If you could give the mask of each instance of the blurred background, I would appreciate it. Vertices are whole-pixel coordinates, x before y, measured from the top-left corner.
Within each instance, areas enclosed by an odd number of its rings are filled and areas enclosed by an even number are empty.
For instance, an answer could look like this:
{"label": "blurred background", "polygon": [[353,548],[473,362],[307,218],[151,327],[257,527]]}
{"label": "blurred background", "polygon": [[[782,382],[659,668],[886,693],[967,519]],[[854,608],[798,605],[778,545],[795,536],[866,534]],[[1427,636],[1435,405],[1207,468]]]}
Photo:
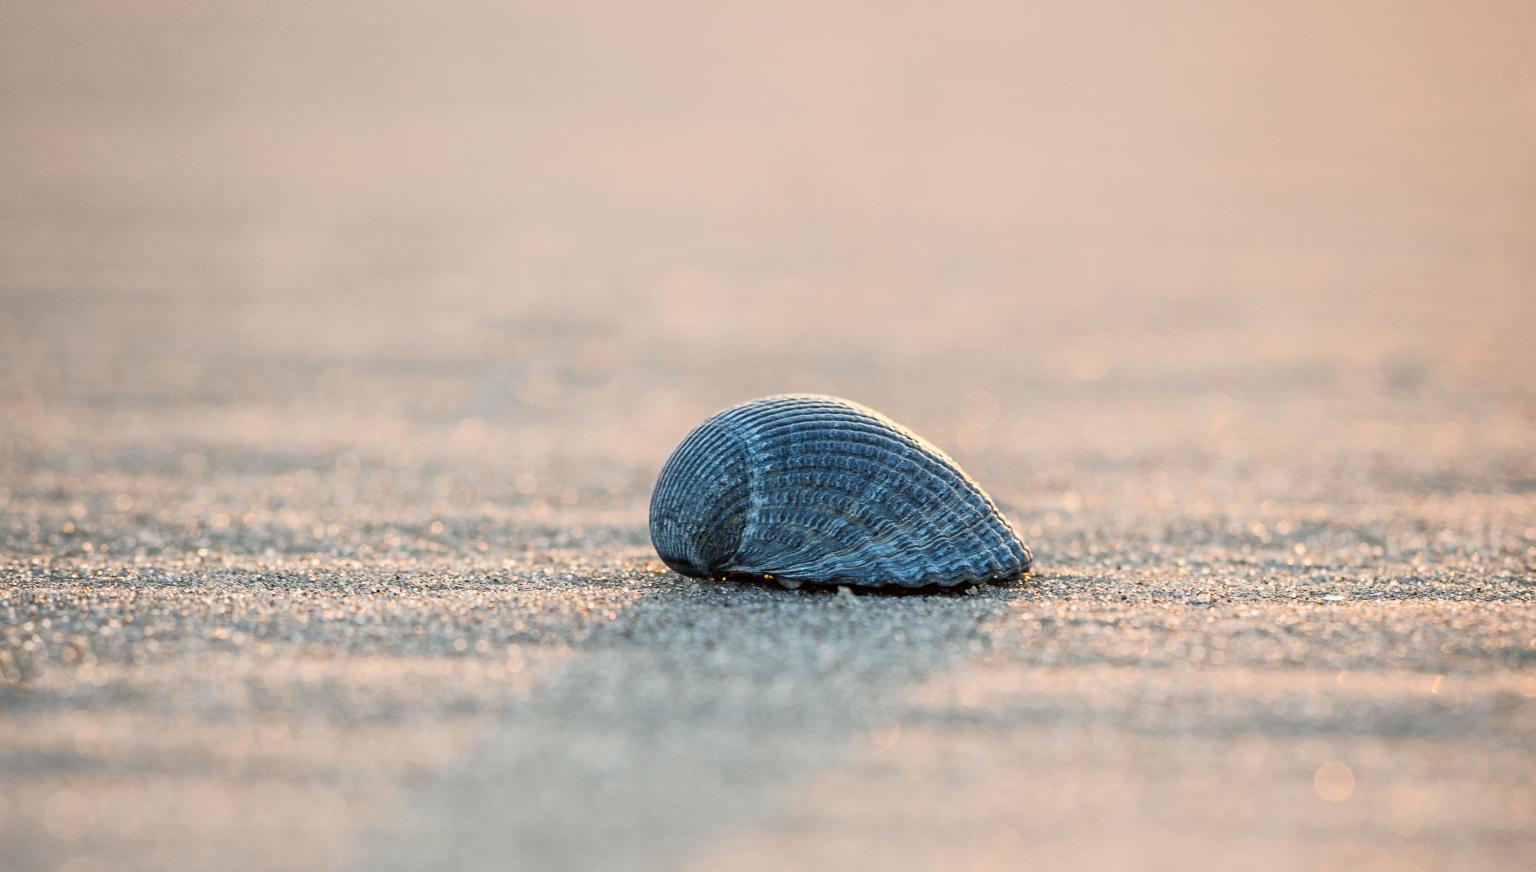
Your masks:
{"label": "blurred background", "polygon": [[[629,422],[670,440],[689,414],[776,389],[840,390],[900,415],[903,395],[932,388],[945,406],[922,423],[951,443],[966,420],[1021,416],[1036,427],[1071,426],[1046,410],[1179,381],[1183,400],[1295,390],[1320,398],[1382,381],[1459,394],[1461,403],[1526,387],[1524,378],[1490,383],[1489,370],[1529,373],[1536,224],[1536,80],[1530,4],[1484,0],[1453,11],[1433,2],[977,4],[957,13],[882,4],[782,4],[755,10],[707,4],[371,3],[10,3],[3,4],[0,230],[8,402],[36,395],[69,405],[110,392],[118,412],[142,398],[212,399],[228,414],[276,403],[303,429],[309,412],[416,422],[513,422],[534,406],[570,441],[603,410],[648,410]],[[390,369],[441,382],[415,399],[379,380]]]}
{"label": "blurred background", "polygon": [[167,462],[201,471],[219,455],[264,471],[382,468],[374,481],[408,514],[436,499],[601,511],[631,535],[659,462],[693,423],[721,406],[777,391],[829,391],[881,408],[957,454],[1013,508],[1052,492],[1107,509],[1135,497],[1200,505],[1231,496],[1231,480],[1195,494],[1204,472],[1242,470],[1251,501],[1280,486],[1315,496],[1372,480],[1527,491],[1536,474],[1530,437],[1536,369],[1536,14],[1526,2],[1172,3],[978,4],[959,13],[861,3],[722,9],[718,4],[106,3],[8,1],[0,9],[0,353],[9,475],[33,476]]}
{"label": "blurred background", "polygon": [[[155,754],[128,746],[103,769],[72,769],[82,716],[99,731],[159,718],[213,748],[283,705],[223,694],[194,620],[159,652],[123,638],[94,642],[137,695],[101,698],[66,641],[33,625],[81,590],[159,567],[191,585],[302,564],[334,572],[606,572],[651,567],[644,518],[651,483],[670,449],[709,412],[765,393],[837,393],[881,409],[955,454],[1014,518],[1043,568],[1087,581],[1127,568],[1199,564],[1237,573],[1222,584],[1252,593],[1273,574],[1327,567],[1367,589],[1390,573],[1528,578],[1536,544],[1536,6],[1526,0],[1294,2],[850,3],[260,2],[0,0],[0,529],[11,580],[2,676],[30,694],[9,696],[9,737],[33,749],[7,763],[18,789],[0,813],[36,868],[52,868],[122,794],[86,778],[48,818],[60,772],[132,772]],[[253,809],[249,792],[211,763],[198,804],[233,821]],[[294,644],[263,655],[278,686],[305,656],[354,649],[297,628]],[[1528,591],[1494,658],[1466,669],[1528,669]],[[391,739],[393,752],[432,770],[464,748],[432,732]],[[1530,793],[1507,784],[1476,808],[1529,837]],[[290,826],[313,848],[346,828],[317,811]],[[494,712],[507,689],[493,682],[466,690],[455,711]],[[198,865],[142,831],[119,844],[159,844],[150,866]],[[346,730],[262,753],[335,753]],[[1494,754],[1456,771],[1525,771]],[[1416,669],[1445,671],[1430,647]],[[421,683],[394,671],[378,687]]]}

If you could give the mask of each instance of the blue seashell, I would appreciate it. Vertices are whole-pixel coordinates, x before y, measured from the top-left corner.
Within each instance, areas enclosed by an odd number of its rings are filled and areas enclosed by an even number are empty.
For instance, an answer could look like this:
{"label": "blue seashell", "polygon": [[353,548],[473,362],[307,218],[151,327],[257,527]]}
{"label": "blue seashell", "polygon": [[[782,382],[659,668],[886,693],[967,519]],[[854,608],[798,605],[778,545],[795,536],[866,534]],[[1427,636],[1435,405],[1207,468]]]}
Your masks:
{"label": "blue seashell", "polygon": [[717,413],[688,435],[666,462],[654,489],[650,506],[650,537],[660,557],[674,571],[697,578],[768,577],[790,588],[809,583],[875,587],[955,586],[1013,579],[1030,570],[1033,555],[987,495],[950,457],[915,434],[872,409],[831,396],[785,395],[752,401]]}

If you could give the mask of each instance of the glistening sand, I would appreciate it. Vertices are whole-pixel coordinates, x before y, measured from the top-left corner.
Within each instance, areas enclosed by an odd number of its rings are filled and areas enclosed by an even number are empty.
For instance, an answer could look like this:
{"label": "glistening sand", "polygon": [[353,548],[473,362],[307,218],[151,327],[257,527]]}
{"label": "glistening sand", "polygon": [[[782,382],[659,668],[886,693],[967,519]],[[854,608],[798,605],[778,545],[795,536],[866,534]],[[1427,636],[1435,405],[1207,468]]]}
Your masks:
{"label": "glistening sand", "polygon": [[[1529,4],[1153,4],[1132,9],[1004,4],[953,15],[876,8],[600,8],[277,3],[237,12],[194,3],[5,3],[0,30],[0,869],[1528,868],[1536,846],[1536,67]],[[663,572],[646,542],[645,501],[659,464],[690,427],[725,404],[785,390],[835,392],[879,408],[954,454],[1012,516],[1039,559],[1031,582],[955,596],[858,596],[701,583]]]}

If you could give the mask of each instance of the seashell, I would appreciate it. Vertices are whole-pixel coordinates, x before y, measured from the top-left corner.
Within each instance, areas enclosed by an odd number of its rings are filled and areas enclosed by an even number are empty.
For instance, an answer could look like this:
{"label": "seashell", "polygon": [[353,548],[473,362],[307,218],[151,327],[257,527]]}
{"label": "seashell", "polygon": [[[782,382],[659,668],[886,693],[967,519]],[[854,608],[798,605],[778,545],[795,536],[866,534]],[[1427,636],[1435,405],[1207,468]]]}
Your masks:
{"label": "seashell", "polygon": [[791,589],[805,583],[873,587],[955,586],[1014,579],[1030,569],[1033,555],[987,495],[949,456],[877,411],[846,400],[818,395],[784,395],[744,403],[714,415],[687,436],[667,461],[653,490],[649,519],[652,544],[671,569],[690,577],[769,579]]}

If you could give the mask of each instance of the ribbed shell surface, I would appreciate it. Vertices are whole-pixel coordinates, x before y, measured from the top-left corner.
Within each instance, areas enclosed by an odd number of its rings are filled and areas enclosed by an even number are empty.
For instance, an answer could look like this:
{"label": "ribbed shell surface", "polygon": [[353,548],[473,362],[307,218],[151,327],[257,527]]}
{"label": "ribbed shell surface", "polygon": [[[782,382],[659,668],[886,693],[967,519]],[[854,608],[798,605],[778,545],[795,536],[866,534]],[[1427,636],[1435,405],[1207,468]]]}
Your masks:
{"label": "ribbed shell surface", "polygon": [[815,395],[788,395],[757,400],[719,412],[687,436],[664,465],[650,505],[650,534],[659,556],[674,570],[693,577],[766,576],[783,581],[869,586],[954,586],[1016,577],[1029,569],[1032,555],[988,496],[943,452],[880,413],[847,400]]}

